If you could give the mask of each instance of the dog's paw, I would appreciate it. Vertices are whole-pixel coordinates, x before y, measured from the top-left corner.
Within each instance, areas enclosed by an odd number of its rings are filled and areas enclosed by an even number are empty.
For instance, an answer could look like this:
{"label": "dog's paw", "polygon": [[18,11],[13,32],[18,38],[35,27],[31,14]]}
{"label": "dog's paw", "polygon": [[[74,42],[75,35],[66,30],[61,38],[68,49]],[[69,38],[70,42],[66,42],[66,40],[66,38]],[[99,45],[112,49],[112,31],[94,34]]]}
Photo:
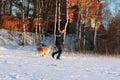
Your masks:
{"label": "dog's paw", "polygon": [[45,55],[44,54],[40,54],[40,57],[45,57]]}
{"label": "dog's paw", "polygon": [[41,57],[44,55],[40,54],[40,58]]}

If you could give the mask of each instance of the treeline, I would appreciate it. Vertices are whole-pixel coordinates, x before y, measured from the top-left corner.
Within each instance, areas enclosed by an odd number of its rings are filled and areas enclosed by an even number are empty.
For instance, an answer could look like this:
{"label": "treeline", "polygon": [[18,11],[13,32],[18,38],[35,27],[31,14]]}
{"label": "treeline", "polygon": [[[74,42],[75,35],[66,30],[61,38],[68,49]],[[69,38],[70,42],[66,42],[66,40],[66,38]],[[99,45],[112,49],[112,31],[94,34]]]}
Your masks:
{"label": "treeline", "polygon": [[[55,38],[56,30],[60,30],[60,27],[64,27],[65,30],[64,39],[66,39],[66,35],[71,34],[75,34],[75,50],[78,51],[82,52],[89,51],[94,51],[95,53],[106,54],[120,54],[120,18],[119,14],[111,18],[111,20],[108,20],[107,19],[110,17],[112,16],[108,15],[108,10],[104,11],[105,15],[103,16],[109,17],[105,19],[109,22],[108,23],[108,25],[109,29],[107,30],[105,29],[101,19],[99,18],[103,15],[101,13],[102,11],[102,7],[101,0],[97,0],[93,1],[93,4],[88,0],[76,0],[78,4],[76,4],[72,6],[69,4],[69,0],[0,0],[0,26],[1,28],[2,21],[1,19],[2,15],[16,16],[21,22],[22,27],[21,29],[23,33],[22,34],[23,37],[22,38],[23,43],[21,44],[25,45],[26,43],[25,39],[26,29],[26,18],[29,19],[33,20],[35,19],[34,25],[35,41],[37,47],[42,41],[43,35],[47,35],[45,34],[52,31],[52,33],[54,37],[54,41],[55,43]],[[94,25],[94,28],[90,27],[93,25],[88,25],[92,23],[91,22],[89,17],[91,16],[94,15],[95,19],[93,21]],[[73,20],[69,17],[70,10],[73,11],[74,15],[73,16]],[[88,6],[84,4],[83,3],[91,3],[91,4],[89,5],[94,5],[94,7]],[[32,23],[30,25],[31,27],[29,28],[33,28]],[[93,7],[94,9],[94,10],[92,9]],[[48,31],[45,30],[48,29]],[[71,23],[72,20],[73,22]],[[60,23],[63,22],[65,23]]]}
{"label": "treeline", "polygon": [[109,54],[114,55],[120,55],[120,13],[119,12],[110,20],[112,21],[108,24],[110,25],[108,29],[109,30],[100,30],[98,31],[97,42],[97,46],[96,51],[97,53],[109,55]]}

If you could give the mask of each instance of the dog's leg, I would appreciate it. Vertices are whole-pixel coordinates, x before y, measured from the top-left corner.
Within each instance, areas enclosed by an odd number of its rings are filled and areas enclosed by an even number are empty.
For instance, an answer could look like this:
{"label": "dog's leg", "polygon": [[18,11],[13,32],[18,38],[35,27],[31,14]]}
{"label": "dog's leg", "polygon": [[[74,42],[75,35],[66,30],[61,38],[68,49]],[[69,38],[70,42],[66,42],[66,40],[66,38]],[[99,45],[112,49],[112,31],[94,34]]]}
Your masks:
{"label": "dog's leg", "polygon": [[43,56],[43,52],[39,54],[41,55],[40,56],[42,57]]}
{"label": "dog's leg", "polygon": [[40,55],[41,57],[45,57],[45,53],[42,52]]}
{"label": "dog's leg", "polygon": [[43,57],[47,56],[46,55],[45,52],[42,56]]}

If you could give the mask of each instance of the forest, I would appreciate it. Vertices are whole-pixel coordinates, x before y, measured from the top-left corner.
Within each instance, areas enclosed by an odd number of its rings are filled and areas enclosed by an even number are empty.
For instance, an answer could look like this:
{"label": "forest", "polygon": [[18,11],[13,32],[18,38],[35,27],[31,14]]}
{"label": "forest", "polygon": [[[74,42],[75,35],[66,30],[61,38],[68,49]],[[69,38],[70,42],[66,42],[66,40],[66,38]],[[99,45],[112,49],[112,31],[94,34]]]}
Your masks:
{"label": "forest", "polygon": [[[22,45],[26,45],[25,36],[26,32],[30,32],[35,34],[35,42],[36,46],[41,45],[43,38],[43,36],[51,36],[54,38],[53,45],[55,42],[55,35],[57,30],[60,30],[60,27],[64,27],[65,32],[64,35],[64,39],[65,41],[68,37],[69,39],[66,43],[70,43],[69,42],[73,43],[74,47],[71,47],[75,49],[68,48],[68,51],[75,51],[83,53],[91,52],[95,54],[115,55],[120,55],[120,8],[116,5],[116,10],[114,15],[113,16],[111,9],[107,8],[110,3],[105,3],[108,1],[106,0],[57,0],[0,0],[0,29],[6,29],[12,31],[16,31],[21,32],[22,40],[23,41],[19,44]],[[70,40],[71,35],[73,39],[74,37],[74,42],[71,42]]]}

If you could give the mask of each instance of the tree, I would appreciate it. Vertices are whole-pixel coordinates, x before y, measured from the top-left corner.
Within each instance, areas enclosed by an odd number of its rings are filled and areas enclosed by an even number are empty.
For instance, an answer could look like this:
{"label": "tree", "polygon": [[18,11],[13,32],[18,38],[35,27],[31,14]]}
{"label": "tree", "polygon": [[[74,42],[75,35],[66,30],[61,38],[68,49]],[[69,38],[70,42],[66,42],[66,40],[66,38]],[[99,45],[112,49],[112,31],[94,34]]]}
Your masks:
{"label": "tree", "polygon": [[[80,1],[78,0],[78,16],[77,14],[78,18],[77,16],[76,29],[76,50],[79,50],[80,48],[80,44],[81,34],[79,34],[79,27],[82,27],[80,26],[81,24],[80,23],[81,19],[80,21],[81,15],[82,6],[80,5]],[[81,30],[81,29],[80,28],[80,30]]]}
{"label": "tree", "polygon": [[15,0],[14,3],[16,7],[18,7],[20,12],[17,12],[17,16],[22,20],[22,41],[20,45],[24,45],[22,46],[26,45],[26,40],[25,42],[26,38],[26,35],[25,37],[26,33],[25,20],[25,2],[26,1],[22,0],[22,2],[19,0],[15,1],[17,0]]}
{"label": "tree", "polygon": [[96,11],[96,17],[95,24],[95,28],[94,41],[94,53],[96,49],[96,43],[97,31],[97,26],[98,28],[97,24],[98,18],[99,6],[99,2],[101,1],[97,0]]}
{"label": "tree", "polygon": [[23,36],[22,34],[23,38],[23,47],[26,43],[25,42],[25,36],[26,38],[25,33],[26,33],[25,28],[25,9],[24,4],[24,0],[22,0],[22,18],[23,30]]}
{"label": "tree", "polygon": [[5,15],[6,13],[6,0],[2,2],[4,3],[3,7],[4,5],[3,9],[4,8],[3,14]]}
{"label": "tree", "polygon": [[0,0],[0,16],[1,14],[2,10],[1,12],[2,8],[2,0]]}
{"label": "tree", "polygon": [[27,9],[26,14],[29,19],[29,15],[30,7],[30,1],[32,0],[27,0]]}
{"label": "tree", "polygon": [[54,45],[56,41],[56,32],[57,22],[57,18],[58,14],[57,16],[58,10],[57,11],[58,7],[58,0],[56,0],[56,4],[55,13],[55,17],[54,30]]}
{"label": "tree", "polygon": [[10,15],[12,15],[12,6],[13,0],[10,0]]}
{"label": "tree", "polygon": [[36,15],[35,13],[36,20],[35,31],[35,43],[37,49],[38,43],[38,27],[39,21],[38,23],[39,17],[39,0],[35,0],[34,7],[35,5],[35,11]]}
{"label": "tree", "polygon": [[64,35],[64,41],[66,38],[66,31],[68,24],[69,16],[68,15],[69,11],[68,4],[68,0],[66,0],[66,23],[64,29],[65,30]]}
{"label": "tree", "polygon": [[120,12],[117,12],[119,13],[115,13],[117,14],[112,18],[110,26],[108,30],[107,37],[107,44],[106,42],[107,45],[108,53],[111,54],[117,55],[115,54],[120,55]]}
{"label": "tree", "polygon": [[2,0],[0,0],[0,28],[1,26],[1,18],[2,6]]}

